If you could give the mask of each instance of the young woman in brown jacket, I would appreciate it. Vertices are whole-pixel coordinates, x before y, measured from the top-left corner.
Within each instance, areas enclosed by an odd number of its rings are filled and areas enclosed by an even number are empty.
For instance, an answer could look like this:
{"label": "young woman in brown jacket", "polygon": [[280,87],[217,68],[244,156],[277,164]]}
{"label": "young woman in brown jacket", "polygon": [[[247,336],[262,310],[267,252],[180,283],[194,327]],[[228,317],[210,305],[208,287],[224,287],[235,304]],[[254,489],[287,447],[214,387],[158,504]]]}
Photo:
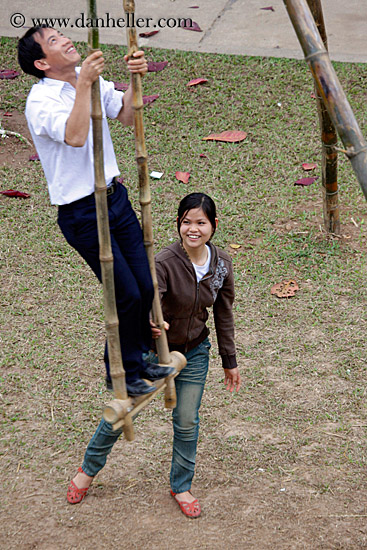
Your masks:
{"label": "young woman in brown jacket", "polygon": [[[182,199],[178,209],[177,224],[180,240],[162,250],[156,257],[156,268],[164,318],[167,323],[167,334],[170,349],[183,352],[187,359],[187,365],[175,379],[177,398],[177,405],[173,412],[173,424],[174,432],[172,462],[170,475],[171,493],[187,517],[198,517],[201,512],[200,505],[190,491],[194,474],[196,453],[199,429],[199,410],[209,364],[209,350],[211,345],[208,338],[209,330],[206,325],[208,314],[207,308],[212,306],[218,345],[224,371],[224,384],[229,391],[239,390],[241,382],[236,360],[232,306],[234,298],[234,283],[232,263],[229,255],[215,246],[210,241],[218,225],[215,203],[209,196],[202,193],[193,193]],[[153,337],[158,337],[159,331],[153,327]]]}

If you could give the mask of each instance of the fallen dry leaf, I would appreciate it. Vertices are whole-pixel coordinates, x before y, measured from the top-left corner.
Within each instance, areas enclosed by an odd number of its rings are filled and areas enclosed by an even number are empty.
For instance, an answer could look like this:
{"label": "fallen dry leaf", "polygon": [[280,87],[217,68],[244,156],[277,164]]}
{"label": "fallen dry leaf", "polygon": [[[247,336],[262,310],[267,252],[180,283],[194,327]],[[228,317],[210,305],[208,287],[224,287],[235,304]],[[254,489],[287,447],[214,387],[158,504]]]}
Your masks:
{"label": "fallen dry leaf", "polygon": [[128,89],[129,85],[129,83],[115,82],[114,81],[114,86],[115,90],[120,91],[126,91]]}
{"label": "fallen dry leaf", "polygon": [[188,20],[181,20],[180,25],[180,27],[184,29],[185,30],[189,30],[199,32],[203,32],[202,30],[196,22],[191,20],[191,25],[186,25],[187,21]]}
{"label": "fallen dry leaf", "polygon": [[169,61],[165,61],[161,62],[148,62],[148,72],[157,72],[161,71],[167,66],[168,62]]}
{"label": "fallen dry leaf", "polygon": [[190,173],[188,172],[177,171],[175,174],[176,179],[186,184],[188,183],[190,177]]}
{"label": "fallen dry leaf", "polygon": [[11,190],[1,191],[0,190],[0,194],[2,194],[6,196],[13,197],[25,198],[29,198],[30,196],[28,193],[22,192],[15,190],[9,189]]}
{"label": "fallen dry leaf", "polygon": [[238,142],[243,140],[247,137],[247,133],[243,131],[225,131],[223,132],[214,134],[210,134],[210,135],[204,138],[201,139],[206,140],[210,140],[228,142],[233,142],[231,143]]}
{"label": "fallen dry leaf", "polygon": [[143,97],[143,103],[144,105],[152,103],[154,101],[159,98],[159,94],[154,94],[156,95],[144,96]]}
{"label": "fallen dry leaf", "polygon": [[271,294],[275,295],[280,298],[286,298],[293,297],[298,290],[299,290],[299,286],[295,280],[292,279],[287,281],[283,281],[274,285],[271,289]]}
{"label": "fallen dry leaf", "polygon": [[313,176],[315,177],[303,178],[302,178],[296,181],[294,184],[296,187],[296,185],[301,186],[308,186],[315,182],[318,177],[319,176]]}
{"label": "fallen dry leaf", "polygon": [[241,245],[240,244],[232,243],[229,245],[232,249],[237,249],[241,248]]}
{"label": "fallen dry leaf", "polygon": [[0,79],[13,79],[19,76],[20,74],[19,72],[12,70],[6,69],[2,69],[4,70],[0,70]]}
{"label": "fallen dry leaf", "polygon": [[161,31],[157,30],[155,31],[145,32],[139,33],[139,37],[146,38],[150,37],[154,35],[155,35]]}
{"label": "fallen dry leaf", "polygon": [[303,163],[302,166],[303,170],[308,171],[315,169],[317,166],[317,164],[315,163]]}
{"label": "fallen dry leaf", "polygon": [[187,83],[187,86],[195,86],[203,83],[208,82],[208,80],[204,78],[197,78],[192,80]]}

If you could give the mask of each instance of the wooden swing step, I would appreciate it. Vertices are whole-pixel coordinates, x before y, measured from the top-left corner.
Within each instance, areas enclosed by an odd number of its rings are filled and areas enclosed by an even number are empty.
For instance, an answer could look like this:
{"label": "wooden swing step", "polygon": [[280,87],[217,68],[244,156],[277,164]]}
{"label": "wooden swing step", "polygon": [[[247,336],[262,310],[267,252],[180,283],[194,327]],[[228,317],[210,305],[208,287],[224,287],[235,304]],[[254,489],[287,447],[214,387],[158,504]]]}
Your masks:
{"label": "wooden swing step", "polygon": [[171,362],[169,366],[175,367],[175,373],[163,379],[154,382],[154,386],[157,388],[154,392],[134,398],[130,398],[124,400],[120,399],[114,399],[105,406],[103,413],[103,418],[112,425],[115,431],[125,425],[125,418],[127,414],[133,419],[140,413],[142,409],[156,397],[159,392],[166,389],[165,408],[174,408],[176,403],[176,396],[175,392],[174,379],[186,365],[186,358],[180,353],[174,351],[170,353],[171,357]]}

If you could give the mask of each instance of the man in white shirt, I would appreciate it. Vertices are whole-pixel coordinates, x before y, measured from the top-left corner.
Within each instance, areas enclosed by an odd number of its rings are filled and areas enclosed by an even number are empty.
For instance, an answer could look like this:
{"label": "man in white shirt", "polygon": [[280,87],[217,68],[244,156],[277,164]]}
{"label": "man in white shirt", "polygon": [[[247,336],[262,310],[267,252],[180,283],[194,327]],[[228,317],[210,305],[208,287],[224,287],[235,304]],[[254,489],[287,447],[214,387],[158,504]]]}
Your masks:
{"label": "man in white shirt", "polygon": [[[72,42],[53,28],[43,27],[33,27],[21,38],[18,45],[18,57],[20,65],[25,72],[41,79],[32,87],[26,103],[26,118],[45,173],[52,205],[58,205],[58,223],[66,239],[88,263],[100,281],[101,274],[94,193],[94,171],[91,114],[91,90],[93,82],[99,78],[101,93],[104,156],[112,250],[114,257],[115,288],[122,356],[126,375],[127,390],[131,397],[148,393],[156,389],[141,379],[156,380],[172,373],[173,369],[165,367],[155,367],[143,361],[142,354],[148,351],[151,343],[151,332],[149,317],[153,296],[153,287],[139,223],[128,199],[126,188],[115,180],[119,173],[106,117],[116,118],[124,125],[133,125],[132,91],[130,87],[124,94],[115,90],[113,83],[107,82],[100,76],[105,65],[101,50],[93,52],[85,59],[80,68],[76,68],[81,59]],[[144,75],[148,70],[143,51],[137,51],[128,63],[129,72]],[[107,348],[106,344],[105,359],[107,374],[107,385],[111,383]]]}

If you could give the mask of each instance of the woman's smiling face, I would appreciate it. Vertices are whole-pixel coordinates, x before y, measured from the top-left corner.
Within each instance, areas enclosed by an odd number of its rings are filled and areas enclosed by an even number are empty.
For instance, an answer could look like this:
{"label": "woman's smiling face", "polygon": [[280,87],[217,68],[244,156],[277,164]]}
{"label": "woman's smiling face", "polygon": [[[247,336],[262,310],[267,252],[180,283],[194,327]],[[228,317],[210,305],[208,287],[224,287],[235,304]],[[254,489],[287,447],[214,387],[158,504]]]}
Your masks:
{"label": "woman's smiling face", "polygon": [[181,220],[180,233],[183,245],[185,249],[198,248],[205,245],[210,239],[213,232],[213,228],[210,221],[201,208],[196,208],[188,211]]}

